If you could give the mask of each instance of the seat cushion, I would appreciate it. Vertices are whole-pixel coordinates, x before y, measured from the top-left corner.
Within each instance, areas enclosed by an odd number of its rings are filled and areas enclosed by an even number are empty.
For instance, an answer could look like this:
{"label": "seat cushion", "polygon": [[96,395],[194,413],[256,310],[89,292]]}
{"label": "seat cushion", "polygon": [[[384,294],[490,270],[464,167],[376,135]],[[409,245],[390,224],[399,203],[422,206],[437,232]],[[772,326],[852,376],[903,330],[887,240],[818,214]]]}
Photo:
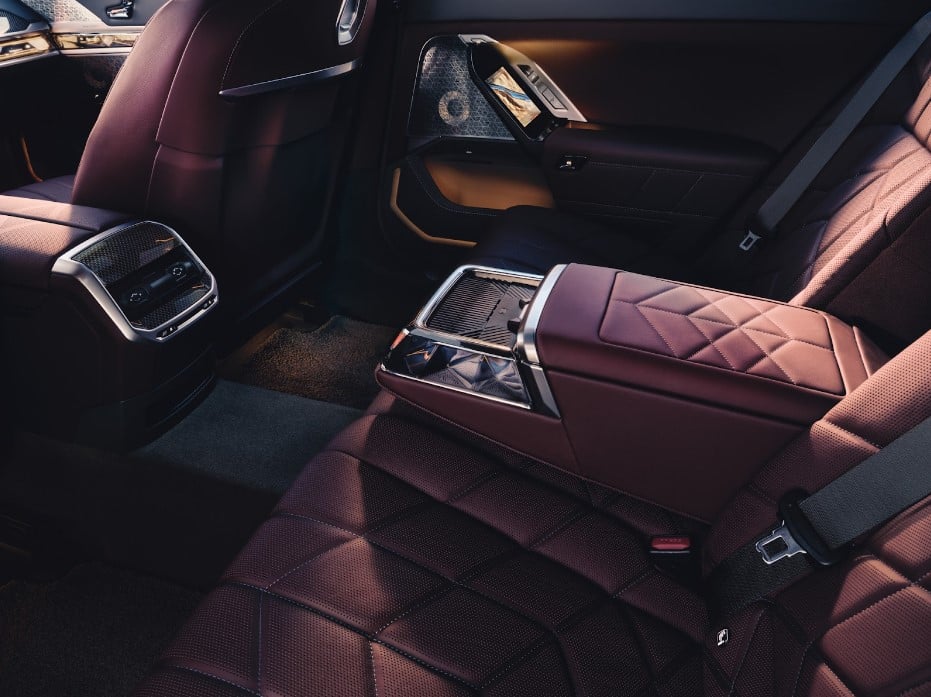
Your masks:
{"label": "seat cushion", "polygon": [[414,696],[467,695],[699,695],[702,668],[699,646],[706,624],[703,604],[694,592],[656,571],[644,551],[648,535],[681,532],[690,526],[658,510],[536,463],[435,430],[394,411],[368,415],[344,432],[308,466],[275,511],[199,609],[138,694],[143,695],[236,695],[240,694]]}
{"label": "seat cushion", "polygon": [[523,272],[545,273],[558,263],[578,263],[612,267],[682,280],[686,270],[683,263],[616,229],[590,221],[580,216],[531,206],[521,206],[510,209],[496,219],[487,236],[470,254],[470,263]]}
{"label": "seat cushion", "polygon": [[3,195],[63,203],[71,203],[75,178],[73,174],[49,179],[4,192]]}

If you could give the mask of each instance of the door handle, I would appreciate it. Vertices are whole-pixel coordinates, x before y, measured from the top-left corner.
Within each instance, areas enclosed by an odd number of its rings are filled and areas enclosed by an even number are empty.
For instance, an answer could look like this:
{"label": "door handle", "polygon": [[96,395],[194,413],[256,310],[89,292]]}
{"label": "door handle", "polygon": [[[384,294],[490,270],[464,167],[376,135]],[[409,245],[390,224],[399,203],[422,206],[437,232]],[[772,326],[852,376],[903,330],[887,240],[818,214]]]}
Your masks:
{"label": "door handle", "polygon": [[134,0],[122,0],[119,4],[106,7],[105,11],[108,18],[113,19],[131,19],[134,11]]}
{"label": "door handle", "polygon": [[346,45],[352,43],[356,36],[361,26],[365,8],[366,0],[342,0],[337,20],[337,37],[339,45]]}

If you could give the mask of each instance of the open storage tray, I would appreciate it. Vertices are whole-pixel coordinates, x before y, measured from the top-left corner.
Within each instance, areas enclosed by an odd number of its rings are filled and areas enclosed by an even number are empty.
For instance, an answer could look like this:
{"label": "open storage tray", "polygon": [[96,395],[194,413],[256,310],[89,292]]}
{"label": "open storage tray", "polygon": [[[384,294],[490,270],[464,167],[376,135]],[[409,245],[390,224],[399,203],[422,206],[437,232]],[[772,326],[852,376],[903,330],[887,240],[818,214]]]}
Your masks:
{"label": "open storage tray", "polygon": [[397,341],[382,365],[382,369],[392,374],[520,407],[553,413],[555,408],[548,390],[530,366],[522,364],[522,322],[543,280],[541,276],[466,265],[454,272]]}

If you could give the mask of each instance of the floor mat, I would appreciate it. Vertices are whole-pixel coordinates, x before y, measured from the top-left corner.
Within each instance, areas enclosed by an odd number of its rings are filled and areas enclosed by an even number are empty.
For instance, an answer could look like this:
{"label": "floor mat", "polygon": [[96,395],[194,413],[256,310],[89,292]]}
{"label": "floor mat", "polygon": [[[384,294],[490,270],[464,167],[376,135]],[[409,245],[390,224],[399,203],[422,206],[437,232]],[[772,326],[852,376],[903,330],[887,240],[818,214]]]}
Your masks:
{"label": "floor mat", "polygon": [[58,581],[43,584],[15,581],[0,588],[0,694],[21,697],[118,697],[130,694],[181,627],[200,599],[199,594],[155,579],[95,564],[77,567]]}
{"label": "floor mat", "polygon": [[277,330],[245,365],[236,379],[243,383],[323,401],[359,408],[366,408],[379,391],[374,378],[374,369],[397,334],[397,329],[365,323],[336,315],[320,328],[309,332],[286,328]]}
{"label": "floor mat", "polygon": [[283,494],[310,459],[338,433],[362,415],[361,411],[343,406],[227,381],[219,380],[211,395],[183,421],[156,441],[135,451],[132,458],[200,472],[214,479],[231,482],[261,491]]}

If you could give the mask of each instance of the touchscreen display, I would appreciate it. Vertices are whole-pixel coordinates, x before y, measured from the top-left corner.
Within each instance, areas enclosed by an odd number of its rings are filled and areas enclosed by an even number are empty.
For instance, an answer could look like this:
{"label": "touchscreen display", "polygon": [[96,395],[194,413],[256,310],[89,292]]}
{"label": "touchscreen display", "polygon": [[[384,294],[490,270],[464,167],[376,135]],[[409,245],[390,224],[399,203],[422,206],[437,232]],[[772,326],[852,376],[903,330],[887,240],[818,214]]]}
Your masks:
{"label": "touchscreen display", "polygon": [[487,79],[487,83],[496,96],[522,126],[527,127],[535,118],[541,114],[540,110],[521,88],[516,81],[506,69],[502,67]]}

